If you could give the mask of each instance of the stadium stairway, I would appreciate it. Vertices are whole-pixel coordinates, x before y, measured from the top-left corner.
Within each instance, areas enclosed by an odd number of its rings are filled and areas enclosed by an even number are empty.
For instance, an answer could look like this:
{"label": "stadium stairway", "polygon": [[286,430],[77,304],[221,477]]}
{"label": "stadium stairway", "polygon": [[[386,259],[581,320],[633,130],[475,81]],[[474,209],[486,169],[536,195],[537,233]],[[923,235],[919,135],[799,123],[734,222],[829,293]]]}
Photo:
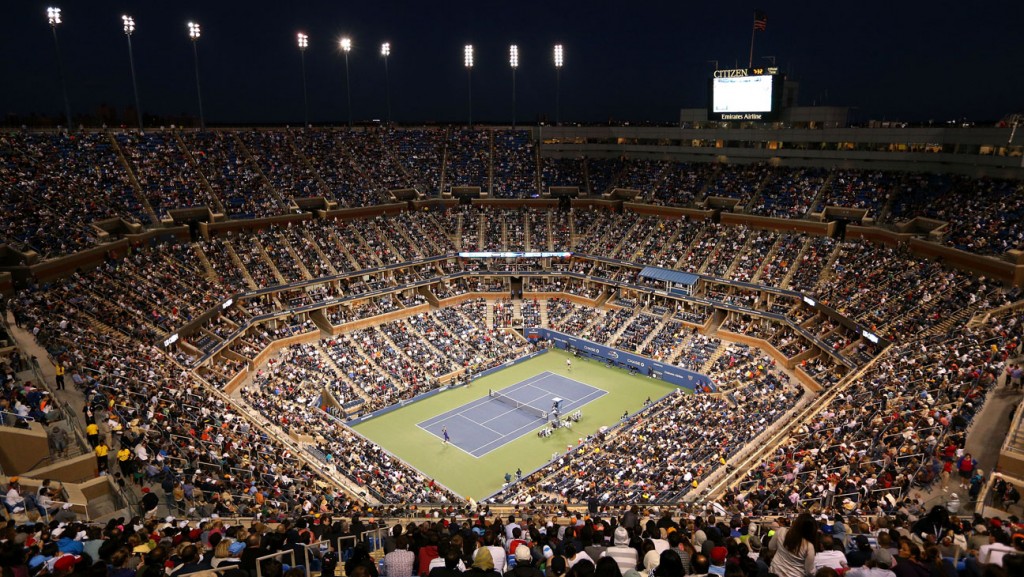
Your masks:
{"label": "stadium stairway", "polygon": [[788,288],[801,263],[803,262],[803,259],[809,249],[811,242],[811,238],[809,237],[803,240],[803,244],[787,274],[783,277],[779,288]]}
{"label": "stadium stairway", "polygon": [[670,319],[672,315],[672,311],[668,311],[662,315],[658,324],[654,327],[652,329],[646,338],[641,342],[637,348],[638,352],[644,350],[656,336],[658,336],[668,319]]}
{"label": "stadium stairway", "polygon": [[112,132],[108,132],[107,134],[111,147],[116,152],[122,168],[127,175],[137,198],[139,199],[152,223],[159,223],[160,221],[155,211],[144,193],[140,184],[121,148]]}
{"label": "stadium stairway", "polygon": [[829,191],[833,184],[836,172],[834,171],[829,171],[825,180],[819,188],[815,196],[810,201],[808,205],[808,213],[814,211],[815,209]]}
{"label": "stadium stairway", "polygon": [[271,193],[280,207],[289,207],[289,211],[299,207],[290,201],[286,202],[279,192],[273,185],[262,169],[254,154],[250,150],[241,137],[238,132],[231,132],[234,139],[234,144],[237,150],[241,151],[244,158],[248,166],[259,176],[264,188]]}
{"label": "stadium stairway", "polygon": [[312,280],[314,277],[305,266],[304,261],[292,245],[284,235],[279,232],[277,235],[280,245],[284,247],[290,256],[295,262],[299,270],[303,276],[304,280]]}
{"label": "stadium stairway", "polygon": [[268,266],[276,282],[282,285],[289,284],[287,280],[279,270],[270,256],[259,238],[252,238],[251,241],[256,249],[258,254],[257,258],[262,259],[264,263]]}
{"label": "stadium stairway", "polygon": [[780,234],[775,241],[758,268],[754,275],[751,277],[750,282],[757,284],[760,284],[760,280],[765,270],[765,263],[773,262],[777,252],[782,245],[785,239],[785,236]]}
{"label": "stadium stairway", "polygon": [[217,282],[218,278],[209,260],[198,243],[193,242],[191,245],[193,252],[197,255],[206,277],[213,282]]}
{"label": "stadium stairway", "polygon": [[323,251],[318,243],[312,238],[308,232],[302,230],[301,234],[307,245],[319,257],[320,262],[324,263],[332,275],[337,275],[339,272],[331,260]]}
{"label": "stadium stairway", "polygon": [[762,198],[763,192],[767,185],[771,183],[775,179],[775,175],[769,170],[763,179],[761,179],[749,197],[741,200],[745,213],[750,214],[753,208],[757,206],[757,202]]}
{"label": "stadium stairway", "polygon": [[339,252],[347,257],[349,264],[349,268],[352,270],[360,270],[364,268],[354,257],[350,251],[346,247],[346,243],[344,242],[338,237],[337,232],[333,230],[329,232],[329,236]]}
{"label": "stadium stairway", "polygon": [[221,201],[220,197],[209,182],[206,176],[199,168],[199,166],[188,147],[178,132],[174,132],[173,135],[175,143],[188,162],[190,171],[196,175],[203,189],[209,198],[213,200],[215,211],[223,215],[227,213]]}
{"label": "stadium stairway", "polygon": [[673,269],[677,270],[682,270],[687,261],[687,257],[692,253],[708,233],[708,228],[704,227],[698,234],[695,234],[693,239],[690,243],[686,250],[679,254]]}
{"label": "stadium stairway", "polygon": [[822,267],[817,281],[814,287],[815,291],[827,281],[832,275],[833,267],[841,252],[842,247],[842,243],[837,243],[833,249],[825,263]]}
{"label": "stadium stairway", "polygon": [[233,245],[233,240],[224,240],[223,245],[228,253],[230,258],[233,263],[241,273],[247,284],[250,289],[257,289],[259,287],[252,277],[248,270],[244,265]]}

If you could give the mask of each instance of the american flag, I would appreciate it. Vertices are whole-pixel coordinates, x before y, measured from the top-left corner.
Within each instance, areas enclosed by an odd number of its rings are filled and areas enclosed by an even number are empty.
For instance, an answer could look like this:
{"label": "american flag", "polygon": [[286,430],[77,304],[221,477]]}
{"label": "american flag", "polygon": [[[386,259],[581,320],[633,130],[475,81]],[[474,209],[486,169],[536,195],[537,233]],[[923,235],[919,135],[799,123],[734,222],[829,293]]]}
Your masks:
{"label": "american flag", "polygon": [[766,13],[760,10],[754,10],[754,18],[753,29],[755,30],[766,31],[767,18]]}

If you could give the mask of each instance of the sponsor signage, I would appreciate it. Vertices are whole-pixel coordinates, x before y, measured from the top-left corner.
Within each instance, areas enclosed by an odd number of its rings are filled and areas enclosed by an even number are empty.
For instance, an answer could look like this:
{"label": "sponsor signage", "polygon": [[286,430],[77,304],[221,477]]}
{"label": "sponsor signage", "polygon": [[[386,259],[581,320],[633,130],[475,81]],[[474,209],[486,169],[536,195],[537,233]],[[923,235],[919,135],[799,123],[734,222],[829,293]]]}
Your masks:
{"label": "sponsor signage", "polygon": [[526,331],[529,335],[552,341],[559,348],[567,350],[571,347],[585,356],[607,361],[624,368],[635,368],[640,374],[653,376],[680,387],[693,390],[705,385],[714,391],[714,383],[705,375],[672,365],[662,363],[628,352],[615,349],[583,339],[545,328],[531,328]]}

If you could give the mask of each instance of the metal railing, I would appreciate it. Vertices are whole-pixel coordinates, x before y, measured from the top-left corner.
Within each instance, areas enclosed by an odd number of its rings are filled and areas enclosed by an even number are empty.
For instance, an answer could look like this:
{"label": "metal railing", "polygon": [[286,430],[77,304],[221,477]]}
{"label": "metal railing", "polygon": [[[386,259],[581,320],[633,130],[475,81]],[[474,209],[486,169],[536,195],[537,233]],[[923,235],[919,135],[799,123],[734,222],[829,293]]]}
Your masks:
{"label": "metal railing", "polygon": [[[263,577],[263,573],[262,566],[264,561],[272,559],[281,560],[279,559],[289,555],[291,559],[291,565],[295,566],[295,552],[292,548],[288,550],[279,552],[259,557],[256,560],[256,577]],[[308,567],[306,570],[308,576]]]}

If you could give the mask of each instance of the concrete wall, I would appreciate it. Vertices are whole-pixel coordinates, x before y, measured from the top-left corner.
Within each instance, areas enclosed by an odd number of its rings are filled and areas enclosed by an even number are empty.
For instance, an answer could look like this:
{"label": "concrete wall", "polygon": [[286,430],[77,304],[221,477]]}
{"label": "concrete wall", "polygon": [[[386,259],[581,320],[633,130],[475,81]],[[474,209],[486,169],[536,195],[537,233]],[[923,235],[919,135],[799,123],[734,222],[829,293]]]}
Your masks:
{"label": "concrete wall", "polygon": [[9,475],[21,475],[39,463],[41,459],[49,455],[49,449],[46,431],[40,423],[32,422],[29,429],[23,429],[7,426],[0,426],[0,465],[5,473]]}

